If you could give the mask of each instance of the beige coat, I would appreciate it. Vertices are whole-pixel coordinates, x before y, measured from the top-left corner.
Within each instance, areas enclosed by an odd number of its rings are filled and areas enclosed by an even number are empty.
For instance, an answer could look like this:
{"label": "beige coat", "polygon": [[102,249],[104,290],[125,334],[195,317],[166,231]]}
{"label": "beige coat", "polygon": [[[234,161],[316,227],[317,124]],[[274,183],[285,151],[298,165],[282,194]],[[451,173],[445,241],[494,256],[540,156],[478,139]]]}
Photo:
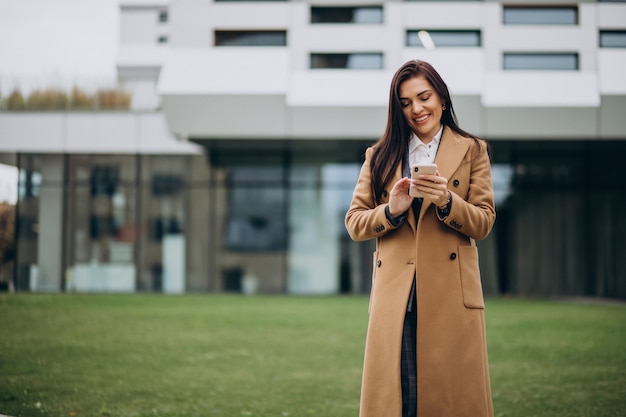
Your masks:
{"label": "beige coat", "polygon": [[484,305],[475,239],[483,239],[488,235],[495,221],[494,199],[489,158],[484,145],[480,154],[476,156],[477,145],[473,140],[460,136],[445,128],[436,158],[440,174],[447,178],[452,197],[450,216],[442,220],[437,219],[436,208],[427,198],[423,203],[417,224],[411,208],[406,222],[394,227],[386,218],[385,209],[392,186],[402,175],[400,166],[391,184],[387,185],[382,204],[375,203],[372,189],[370,163],[372,148],[368,149],[345,221],[348,232],[354,240],[377,239],[370,299],[370,312],[364,362],[360,411],[360,417],[401,417],[401,399],[400,362],[402,327],[413,276],[417,283],[417,337],[418,417],[493,417],[485,332]]}

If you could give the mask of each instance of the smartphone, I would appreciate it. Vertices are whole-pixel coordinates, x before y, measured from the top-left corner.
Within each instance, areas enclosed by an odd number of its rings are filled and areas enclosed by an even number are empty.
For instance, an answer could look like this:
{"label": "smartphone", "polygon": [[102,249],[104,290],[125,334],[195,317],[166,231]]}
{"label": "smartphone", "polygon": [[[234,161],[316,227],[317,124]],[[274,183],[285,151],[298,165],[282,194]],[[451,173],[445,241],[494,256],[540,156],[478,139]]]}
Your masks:
{"label": "smartphone", "polygon": [[[432,175],[436,174],[437,169],[437,165],[433,163],[434,164],[411,164],[411,177],[415,179],[421,174],[427,174]],[[416,189],[414,187],[410,187],[409,192],[410,196],[417,198],[423,198],[424,196]]]}

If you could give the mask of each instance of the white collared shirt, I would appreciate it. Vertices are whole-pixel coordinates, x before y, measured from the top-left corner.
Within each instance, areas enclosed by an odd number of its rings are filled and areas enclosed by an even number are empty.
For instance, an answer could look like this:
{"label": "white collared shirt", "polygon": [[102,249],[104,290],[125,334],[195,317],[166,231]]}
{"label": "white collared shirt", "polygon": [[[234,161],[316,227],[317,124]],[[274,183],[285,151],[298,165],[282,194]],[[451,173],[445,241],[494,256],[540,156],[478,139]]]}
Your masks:
{"label": "white collared shirt", "polygon": [[443,129],[443,124],[432,141],[427,144],[423,143],[413,131],[409,144],[409,165],[420,163],[434,163],[435,159],[442,135]]}

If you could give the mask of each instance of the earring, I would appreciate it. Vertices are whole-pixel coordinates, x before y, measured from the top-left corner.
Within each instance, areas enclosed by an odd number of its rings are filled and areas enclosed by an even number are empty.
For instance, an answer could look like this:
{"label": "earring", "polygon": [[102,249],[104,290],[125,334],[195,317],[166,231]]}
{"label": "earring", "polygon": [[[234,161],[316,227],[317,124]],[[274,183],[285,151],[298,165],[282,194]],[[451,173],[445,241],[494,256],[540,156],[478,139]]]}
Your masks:
{"label": "earring", "polygon": [[444,110],[446,110],[446,106],[444,103],[442,106],[442,110],[446,111]]}

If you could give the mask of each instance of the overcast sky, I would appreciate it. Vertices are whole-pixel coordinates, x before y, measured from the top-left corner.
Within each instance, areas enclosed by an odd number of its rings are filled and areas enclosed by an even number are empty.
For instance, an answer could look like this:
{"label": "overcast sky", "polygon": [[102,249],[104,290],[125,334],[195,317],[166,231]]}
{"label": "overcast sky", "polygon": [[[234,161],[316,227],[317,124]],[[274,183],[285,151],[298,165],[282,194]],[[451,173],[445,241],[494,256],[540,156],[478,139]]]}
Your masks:
{"label": "overcast sky", "polygon": [[119,35],[119,21],[118,0],[0,0],[0,81],[10,78],[81,78],[115,79],[115,56],[117,51]]}

